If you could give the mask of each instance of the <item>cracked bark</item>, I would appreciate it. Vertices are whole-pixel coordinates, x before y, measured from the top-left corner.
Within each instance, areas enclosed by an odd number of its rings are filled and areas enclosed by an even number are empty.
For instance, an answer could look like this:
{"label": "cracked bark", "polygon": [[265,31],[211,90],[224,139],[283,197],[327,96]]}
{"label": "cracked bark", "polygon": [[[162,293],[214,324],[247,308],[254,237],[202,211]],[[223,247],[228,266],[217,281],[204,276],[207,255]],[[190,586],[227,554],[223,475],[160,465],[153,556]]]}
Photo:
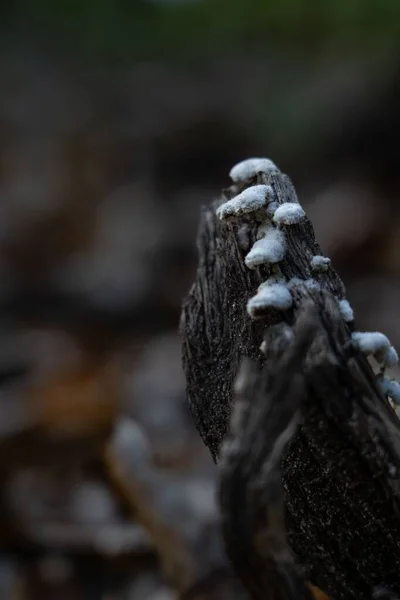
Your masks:
{"label": "cracked bark", "polygon": [[[345,298],[344,284],[333,268],[324,273],[312,273],[310,266],[311,257],[322,254],[309,221],[285,228],[288,250],[278,269],[285,280],[314,278],[322,290],[314,293],[305,285],[296,287],[293,310],[281,312],[271,309],[264,319],[252,321],[246,311],[246,304],[262,281],[276,272],[276,267],[264,265],[250,272],[243,260],[256,238],[257,224],[253,216],[221,223],[214,214],[217,206],[256,182],[272,185],[279,204],[298,201],[289,177],[274,171],[225,190],[220,199],[203,209],[198,236],[199,264],[195,283],[183,305],[181,326],[188,399],[198,430],[220,467],[220,499],[224,537],[228,555],[252,597],[288,600],[312,598],[308,581],[336,599],[394,598],[400,591],[400,528],[399,509],[400,437],[399,422],[387,399],[380,393],[371,366],[351,343],[352,324],[343,323],[336,300]],[[268,355],[264,356],[258,348],[265,338]]]}

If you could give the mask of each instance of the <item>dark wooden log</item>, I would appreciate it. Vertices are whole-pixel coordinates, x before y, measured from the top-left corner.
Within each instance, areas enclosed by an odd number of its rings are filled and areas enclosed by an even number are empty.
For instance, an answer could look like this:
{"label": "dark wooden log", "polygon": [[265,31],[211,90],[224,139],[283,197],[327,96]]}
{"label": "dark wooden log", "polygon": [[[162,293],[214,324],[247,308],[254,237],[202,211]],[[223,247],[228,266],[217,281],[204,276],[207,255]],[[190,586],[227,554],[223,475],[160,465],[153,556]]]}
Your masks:
{"label": "dark wooden log", "polygon": [[[278,311],[271,311],[261,323],[251,321],[246,311],[246,303],[261,283],[275,272],[273,267],[263,266],[251,272],[245,265],[243,259],[255,241],[259,223],[252,219],[221,223],[215,213],[217,207],[253,183],[264,183],[272,185],[280,203],[297,201],[296,193],[288,176],[273,172],[270,176],[262,175],[244,185],[235,185],[224,191],[220,200],[203,209],[198,236],[199,262],[196,281],[183,306],[181,327],[184,337],[183,363],[187,379],[188,400],[199,432],[215,459],[228,428],[232,402],[232,385],[242,357],[246,356],[261,361],[262,356],[259,350],[265,328],[281,321],[282,317]],[[294,277],[308,278],[312,276],[326,288],[342,299],[345,294],[343,283],[332,268],[327,273],[313,274],[310,265],[311,257],[321,254],[310,222],[306,220],[303,224],[290,227],[287,231],[288,252],[280,266],[283,276],[288,280]]]}
{"label": "dark wooden log", "polygon": [[[344,286],[334,269],[315,273],[311,267],[311,257],[322,254],[309,221],[283,227],[287,243],[285,258],[277,265],[265,264],[249,271],[243,260],[256,239],[260,213],[220,222],[215,213],[217,207],[251,185],[271,184],[277,205],[298,201],[289,178],[274,169],[225,190],[221,199],[203,210],[198,237],[199,263],[196,281],[185,302],[182,310],[183,357],[189,403],[199,431],[215,460],[220,460],[220,494],[224,536],[229,556],[253,598],[292,600],[311,597],[306,581],[313,583],[334,598],[352,599],[391,598],[400,592],[400,424],[387,398],[381,394],[375,373],[351,339],[354,323],[344,322],[337,301],[346,297]],[[267,309],[262,319],[251,320],[245,306],[260,284],[273,274],[289,283],[294,305],[288,310]],[[259,350],[264,338],[266,355]],[[243,360],[245,365],[237,378]]]}

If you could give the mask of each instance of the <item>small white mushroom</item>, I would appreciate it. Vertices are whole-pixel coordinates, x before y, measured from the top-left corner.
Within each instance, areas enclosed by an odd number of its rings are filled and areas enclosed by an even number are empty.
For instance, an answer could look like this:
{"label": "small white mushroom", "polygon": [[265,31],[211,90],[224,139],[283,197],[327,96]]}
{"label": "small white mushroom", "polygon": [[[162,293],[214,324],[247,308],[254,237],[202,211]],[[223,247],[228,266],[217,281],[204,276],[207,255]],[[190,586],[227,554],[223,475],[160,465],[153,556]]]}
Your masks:
{"label": "small white mushroom", "polygon": [[355,332],[351,335],[353,340],[361,351],[366,355],[374,355],[377,361],[385,367],[393,367],[398,361],[398,356],[396,351],[390,343],[389,339],[383,334],[379,332]]}
{"label": "small white mushroom", "polygon": [[343,299],[339,301],[339,307],[340,313],[342,317],[345,322],[350,322],[354,321],[354,312],[350,304],[347,299]]}
{"label": "small white mushroom", "polygon": [[259,173],[268,173],[272,171],[279,171],[276,165],[270,160],[266,158],[250,158],[237,163],[231,170],[229,174],[230,178],[235,182],[245,181],[255,176]]}
{"label": "small white mushroom", "polygon": [[286,249],[286,240],[283,232],[270,227],[263,238],[255,242],[252,248],[245,258],[245,263],[248,268],[253,269],[262,264],[271,263],[279,263],[284,257]]}
{"label": "small white mushroom", "polygon": [[289,290],[284,284],[273,284],[272,285],[261,288],[257,294],[248,301],[247,308],[248,314],[253,318],[261,317],[264,316],[266,310],[272,308],[283,311],[288,310],[292,307],[293,300]]}
{"label": "small white mushroom", "polygon": [[375,354],[390,347],[390,343],[389,339],[385,335],[380,332],[355,332],[352,334],[352,338],[362,353],[368,355]]}
{"label": "small white mushroom", "polygon": [[400,404],[400,383],[395,380],[391,380],[385,377],[378,379],[378,384],[382,392],[385,396],[389,396],[392,399],[393,403],[399,406]]}
{"label": "small white mushroom", "polygon": [[292,225],[300,223],[305,217],[305,212],[301,205],[297,203],[288,202],[281,205],[275,210],[273,217],[273,221],[278,225]]}
{"label": "small white mushroom", "polygon": [[389,368],[394,366],[398,363],[399,359],[398,354],[394,347],[390,345],[390,347],[383,351],[376,354],[376,358],[378,362],[384,366]]}
{"label": "small white mushroom", "polygon": [[327,257],[321,256],[322,255],[317,255],[312,258],[311,263],[311,269],[316,272],[327,272],[331,264],[331,260]]}
{"label": "small white mushroom", "polygon": [[263,185],[256,185],[247,188],[242,192],[217,208],[217,216],[222,220],[226,219],[230,217],[235,217],[257,211],[265,207],[272,198],[273,196],[273,191],[271,186]]}

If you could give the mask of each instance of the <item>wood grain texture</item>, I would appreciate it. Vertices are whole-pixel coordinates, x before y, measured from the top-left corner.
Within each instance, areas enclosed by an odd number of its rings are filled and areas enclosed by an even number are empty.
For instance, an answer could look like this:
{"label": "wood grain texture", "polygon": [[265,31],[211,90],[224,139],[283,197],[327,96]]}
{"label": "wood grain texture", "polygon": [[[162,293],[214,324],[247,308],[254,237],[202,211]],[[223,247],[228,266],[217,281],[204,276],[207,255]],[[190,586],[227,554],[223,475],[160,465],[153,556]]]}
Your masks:
{"label": "wood grain texture", "polygon": [[[400,531],[399,508],[400,439],[399,422],[386,398],[380,394],[370,365],[351,342],[352,327],[341,318],[337,300],[346,297],[343,283],[333,268],[324,273],[311,272],[311,257],[322,254],[309,221],[284,228],[288,250],[278,268],[266,264],[251,271],[245,267],[244,258],[254,242],[259,224],[254,216],[220,223],[215,214],[216,207],[252,184],[265,183],[272,186],[279,204],[298,201],[289,177],[277,172],[263,174],[223,192],[221,199],[203,210],[198,235],[199,264],[195,283],[184,303],[182,312],[183,356],[189,404],[200,433],[215,459],[220,461],[220,495],[224,536],[228,553],[252,597],[291,600],[311,597],[307,580],[334,598],[352,599],[391,598],[400,591]],[[294,277],[317,280],[321,291],[312,291],[305,285],[298,285],[293,292],[293,309],[281,313],[271,309],[263,319],[251,321],[245,306],[261,282],[278,271],[288,281]],[[258,348],[265,337],[267,345],[267,357]]]}

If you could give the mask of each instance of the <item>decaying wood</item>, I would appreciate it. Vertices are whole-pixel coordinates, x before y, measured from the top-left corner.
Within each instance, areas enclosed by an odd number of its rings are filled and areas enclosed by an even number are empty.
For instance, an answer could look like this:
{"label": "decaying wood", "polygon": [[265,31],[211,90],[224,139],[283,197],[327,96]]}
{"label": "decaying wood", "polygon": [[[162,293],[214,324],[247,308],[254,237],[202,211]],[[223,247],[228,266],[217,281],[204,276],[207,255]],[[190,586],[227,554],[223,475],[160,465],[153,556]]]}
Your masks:
{"label": "decaying wood", "polygon": [[[220,461],[220,497],[226,548],[236,570],[254,599],[294,600],[312,597],[308,583],[314,584],[335,599],[395,598],[400,591],[400,423],[387,399],[381,394],[372,367],[351,341],[353,323],[344,323],[336,301],[345,297],[344,286],[334,269],[314,274],[310,265],[313,256],[322,254],[309,221],[286,227],[287,249],[284,260],[279,263],[279,273],[287,282],[295,276],[305,281],[312,277],[320,285],[318,290],[299,284],[293,290],[293,308],[284,312],[270,309],[264,318],[252,322],[245,307],[261,283],[276,272],[276,266],[264,265],[249,271],[243,261],[255,240],[258,224],[253,217],[222,222],[215,216],[216,207],[252,184],[271,184],[278,203],[298,202],[290,179],[275,170],[229,188],[218,201],[203,210],[198,239],[199,263],[196,281],[183,307],[181,326],[183,337],[183,361],[187,379],[188,400],[199,431],[215,459]],[[259,350],[265,338],[266,356]]]}
{"label": "decaying wood", "polygon": [[[215,214],[216,206],[243,190],[246,185],[234,185],[223,193],[222,199],[203,210],[198,237],[199,263],[196,282],[184,304],[181,327],[184,332],[184,367],[187,377],[187,390],[189,403],[199,431],[215,459],[228,429],[232,400],[232,384],[238,371],[240,360],[244,356],[260,361],[261,357],[259,347],[262,341],[264,328],[280,322],[281,314],[274,310],[261,324],[252,322],[246,312],[246,303],[263,281],[274,272],[265,265],[251,272],[244,264],[244,257],[255,241],[258,223],[249,221],[242,223],[221,223]],[[307,222],[288,228],[288,253],[279,266],[285,278],[299,277],[306,278],[312,275],[336,296],[343,298],[345,293],[343,284],[333,268],[322,274],[311,274],[310,262],[313,256],[322,252],[315,239],[311,223]],[[297,201],[295,191],[288,177],[279,173],[274,173],[267,177],[261,174],[256,183],[267,183],[273,186],[280,203]]]}
{"label": "decaying wood", "polygon": [[[302,357],[310,343],[313,332],[312,324],[310,320],[297,337],[294,347],[290,344],[291,337],[278,325],[274,326],[266,340],[269,348],[267,363],[261,372],[254,364],[244,361],[236,385],[236,397],[232,427],[222,452],[222,463],[223,475],[220,493],[224,535],[230,557],[254,598],[264,597],[268,589],[270,599],[311,599],[312,595],[295,569],[292,554],[287,544],[284,523],[284,508],[280,466],[283,450],[299,423],[301,402],[304,396],[304,382],[302,378]],[[281,376],[289,371],[292,377]]]}

